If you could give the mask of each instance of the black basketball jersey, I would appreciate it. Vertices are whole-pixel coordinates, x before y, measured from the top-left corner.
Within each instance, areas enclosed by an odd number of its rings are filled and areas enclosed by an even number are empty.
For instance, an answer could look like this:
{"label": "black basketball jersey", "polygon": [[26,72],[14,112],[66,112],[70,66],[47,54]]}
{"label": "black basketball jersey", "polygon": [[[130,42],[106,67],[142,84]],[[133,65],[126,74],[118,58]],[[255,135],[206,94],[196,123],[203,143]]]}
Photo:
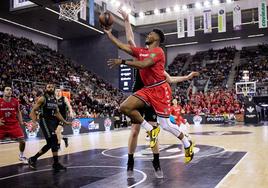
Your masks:
{"label": "black basketball jersey", "polygon": [[143,88],[144,87],[144,83],[142,81],[139,71],[139,69],[134,69],[134,83],[132,89],[133,92],[135,92]]}
{"label": "black basketball jersey", "polygon": [[57,100],[59,111],[64,119],[68,118],[67,117],[67,104],[66,104],[64,96],[60,97],[62,98],[57,99]]}
{"label": "black basketball jersey", "polygon": [[45,99],[44,103],[41,107],[41,114],[40,114],[42,118],[49,119],[57,119],[55,115],[56,112],[58,107],[57,101],[55,97],[56,96],[50,96],[46,94],[43,96]]}

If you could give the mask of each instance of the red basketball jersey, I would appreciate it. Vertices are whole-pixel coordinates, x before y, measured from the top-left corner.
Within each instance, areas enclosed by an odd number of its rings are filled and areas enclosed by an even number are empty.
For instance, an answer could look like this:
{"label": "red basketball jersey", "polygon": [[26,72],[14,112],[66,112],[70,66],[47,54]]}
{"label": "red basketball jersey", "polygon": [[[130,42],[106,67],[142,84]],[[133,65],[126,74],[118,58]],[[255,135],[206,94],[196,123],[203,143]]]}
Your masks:
{"label": "red basketball jersey", "polygon": [[17,114],[19,106],[19,103],[17,99],[15,98],[11,98],[10,102],[5,101],[3,98],[0,98],[0,118],[1,118],[5,121],[4,124],[7,125],[13,125],[18,123]]}

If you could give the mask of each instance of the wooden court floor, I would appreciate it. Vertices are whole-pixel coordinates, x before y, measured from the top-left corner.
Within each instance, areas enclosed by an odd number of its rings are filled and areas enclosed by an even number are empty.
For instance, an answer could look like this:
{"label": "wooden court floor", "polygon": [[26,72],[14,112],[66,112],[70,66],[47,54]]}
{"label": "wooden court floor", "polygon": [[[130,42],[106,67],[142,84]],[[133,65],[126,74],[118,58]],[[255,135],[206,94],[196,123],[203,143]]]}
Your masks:
{"label": "wooden court floor", "polygon": [[[183,156],[178,153],[177,144],[181,144],[177,139],[170,134],[162,130],[159,137],[159,142],[162,148],[160,154],[163,158],[160,162],[164,173],[165,185],[169,182],[173,182],[169,187],[179,187],[184,184],[184,187],[211,187],[234,188],[263,188],[268,187],[268,126],[245,126],[241,125],[224,127],[219,125],[203,125],[196,127],[191,125],[188,131],[196,144],[196,157],[188,167],[183,162]],[[69,148],[64,148],[62,143],[62,149],[60,153],[62,159],[65,155],[64,159],[70,169],[77,164],[82,165],[78,162],[68,163],[68,156],[80,153],[76,156],[86,155],[90,161],[97,152],[99,156],[109,158],[107,163],[103,161],[100,165],[113,165],[113,163],[122,168],[126,167],[127,142],[130,129],[125,129],[108,132],[98,132],[69,137]],[[30,171],[27,166],[22,168],[18,161],[18,143],[11,143],[9,144],[0,144],[0,181],[1,187],[8,187],[13,178],[7,179],[6,177]],[[145,165],[143,157],[150,159],[148,153],[147,142],[145,139],[145,131],[141,128],[138,144],[142,146],[137,149],[137,154],[135,158],[135,169],[140,170],[147,173],[147,178],[141,183],[134,187],[165,187],[160,181],[158,184],[151,183],[157,181],[152,178],[150,179],[152,168],[149,163]],[[45,144],[45,140],[31,140],[27,142],[25,154],[27,158],[33,155]],[[49,152],[40,158],[46,159],[51,157],[51,153]],[[78,186],[81,187],[94,187],[94,183],[90,186]],[[171,170],[176,166],[175,173]],[[87,158],[85,158],[83,163],[87,163]],[[124,174],[126,170],[118,172]],[[84,153],[89,150],[93,152]],[[176,182],[180,185],[174,186]],[[126,185],[121,187],[132,187]],[[179,174],[180,169],[184,169]],[[9,172],[10,168],[14,170]],[[187,181],[187,184],[181,183]],[[17,180],[19,182],[24,180]]]}

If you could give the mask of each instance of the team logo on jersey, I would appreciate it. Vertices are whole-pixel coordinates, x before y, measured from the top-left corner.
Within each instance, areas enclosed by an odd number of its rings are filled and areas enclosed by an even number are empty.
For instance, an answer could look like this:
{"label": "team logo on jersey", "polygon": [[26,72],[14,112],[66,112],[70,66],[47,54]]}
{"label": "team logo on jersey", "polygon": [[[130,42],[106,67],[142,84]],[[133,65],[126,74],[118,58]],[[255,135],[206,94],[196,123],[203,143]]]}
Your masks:
{"label": "team logo on jersey", "polygon": [[151,57],[153,58],[157,55],[154,53],[150,54]]}

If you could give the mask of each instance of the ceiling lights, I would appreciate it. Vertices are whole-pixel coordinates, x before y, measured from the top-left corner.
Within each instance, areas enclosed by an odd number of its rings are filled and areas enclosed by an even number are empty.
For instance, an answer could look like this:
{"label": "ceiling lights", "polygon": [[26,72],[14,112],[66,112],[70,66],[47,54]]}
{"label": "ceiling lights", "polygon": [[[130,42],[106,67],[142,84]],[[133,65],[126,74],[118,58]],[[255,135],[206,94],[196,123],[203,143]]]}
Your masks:
{"label": "ceiling lights", "polygon": [[157,15],[160,13],[159,9],[154,9],[154,14]]}
{"label": "ceiling lights", "polygon": [[122,4],[117,0],[116,0],[114,4],[115,4],[116,7],[118,7]]}
{"label": "ceiling lights", "polygon": [[[193,4],[189,4],[179,5],[177,4],[172,7],[162,8],[163,9],[155,8],[154,10],[150,10],[144,11],[146,10],[142,11],[147,13],[142,15],[139,14],[141,13],[136,13],[137,16],[141,17],[148,16],[153,14],[158,15],[161,13],[169,13],[173,11],[176,12],[180,12],[181,10],[186,11],[190,10],[188,9],[194,9],[192,8],[199,9],[208,8],[212,6],[218,6],[222,3],[226,3],[229,4],[234,2],[234,0],[225,0],[225,2],[224,2],[220,0],[201,0],[196,2]],[[119,0],[110,0],[110,3],[117,8],[121,6],[123,10],[129,14],[131,13],[131,9],[129,8],[125,5],[121,4]]]}
{"label": "ceiling lights", "polygon": [[174,11],[177,12],[179,12],[180,8],[178,5],[175,5],[174,7]]}
{"label": "ceiling lights", "polygon": [[202,8],[202,6],[200,2],[196,2],[195,4],[195,8],[200,9]]}
{"label": "ceiling lights", "polygon": [[211,3],[207,0],[204,2],[204,7],[207,8],[209,8],[211,5]]}
{"label": "ceiling lights", "polygon": [[219,5],[220,3],[220,1],[218,0],[214,0],[212,1],[213,5]]}
{"label": "ceiling lights", "polygon": [[166,12],[169,13],[171,12],[171,8],[167,7],[169,8],[166,8]]}
{"label": "ceiling lights", "polygon": [[187,10],[187,5],[183,5],[182,8],[183,10]]}

